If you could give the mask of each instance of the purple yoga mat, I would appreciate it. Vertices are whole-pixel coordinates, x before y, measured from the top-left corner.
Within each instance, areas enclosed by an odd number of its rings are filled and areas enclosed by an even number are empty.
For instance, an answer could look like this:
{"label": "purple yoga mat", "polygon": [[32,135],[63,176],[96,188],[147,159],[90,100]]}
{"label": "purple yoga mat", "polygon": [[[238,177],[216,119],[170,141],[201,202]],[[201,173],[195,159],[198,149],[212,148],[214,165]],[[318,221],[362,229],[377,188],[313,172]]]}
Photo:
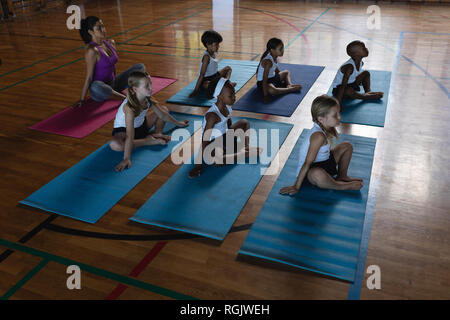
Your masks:
{"label": "purple yoga mat", "polygon": [[[77,138],[83,138],[102,126],[111,120],[115,118],[116,112],[122,101],[116,100],[110,100],[103,102],[96,102],[89,98],[84,106],[79,108],[71,108],[70,106],[58,113],[30,127],[30,129],[62,135]],[[176,79],[157,77],[152,77],[153,95],[176,81]]]}

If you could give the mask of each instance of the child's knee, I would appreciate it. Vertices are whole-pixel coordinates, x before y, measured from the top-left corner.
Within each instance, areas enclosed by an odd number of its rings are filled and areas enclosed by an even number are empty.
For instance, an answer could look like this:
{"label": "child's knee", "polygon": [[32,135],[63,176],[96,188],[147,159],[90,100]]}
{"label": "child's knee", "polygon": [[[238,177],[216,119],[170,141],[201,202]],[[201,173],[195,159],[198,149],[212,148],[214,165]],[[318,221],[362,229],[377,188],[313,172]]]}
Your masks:
{"label": "child's knee", "polygon": [[353,145],[349,142],[343,142],[339,144],[340,148],[345,152],[353,152]]}
{"label": "child's knee", "polygon": [[362,71],[364,72],[361,72],[360,76],[364,78],[370,78],[370,72],[366,70]]}
{"label": "child's knee", "polygon": [[349,142],[342,142],[342,143],[346,149],[347,150],[353,151],[353,145]]}
{"label": "child's knee", "polygon": [[246,119],[242,119],[241,121],[240,119],[241,125],[244,129],[244,130],[248,130],[250,127],[250,122]]}
{"label": "child's knee", "polygon": [[111,140],[109,144],[110,148],[114,151],[122,151],[124,150],[123,146],[124,145],[120,143],[116,140]]}

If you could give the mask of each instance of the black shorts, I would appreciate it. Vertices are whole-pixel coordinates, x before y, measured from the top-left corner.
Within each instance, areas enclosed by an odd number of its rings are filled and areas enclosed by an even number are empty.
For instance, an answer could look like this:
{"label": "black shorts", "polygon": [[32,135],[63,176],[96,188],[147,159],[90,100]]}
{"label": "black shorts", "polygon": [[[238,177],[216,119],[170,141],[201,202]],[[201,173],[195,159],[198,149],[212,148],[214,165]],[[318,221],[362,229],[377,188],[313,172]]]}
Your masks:
{"label": "black shorts", "polygon": [[[360,85],[358,85],[354,82],[347,84],[347,87],[352,87],[355,91],[359,92],[360,90]],[[335,96],[336,98],[339,88],[342,86],[340,85],[336,86],[338,87],[333,88],[332,92],[333,96]]]}
{"label": "black shorts", "polygon": [[338,173],[337,168],[337,164],[336,162],[332,151],[330,151],[330,155],[329,159],[324,161],[312,163],[310,167],[310,168],[314,168],[318,167],[324,169],[328,174],[334,178]]}
{"label": "black shorts", "polygon": [[[143,123],[140,127],[136,128],[135,129],[134,139],[142,139],[147,137],[150,133],[150,128],[148,128],[147,121],[147,120],[145,117]],[[126,132],[126,127],[116,127],[118,128],[114,128],[112,132],[112,136],[119,132]]]}
{"label": "black shorts", "polygon": [[[236,136],[233,137],[233,145],[229,146],[227,146],[226,140],[226,135],[223,135],[222,138],[222,150],[226,150],[224,154],[230,154],[235,153],[239,150],[237,150],[238,144],[238,137]],[[216,138],[214,138],[214,139],[210,141],[210,144],[214,142]]]}
{"label": "black shorts", "polygon": [[[210,76],[206,77],[204,77],[200,86],[200,91],[205,91],[207,96],[210,98],[212,98],[215,90],[216,85],[221,76],[219,72],[216,72],[216,73]],[[205,81],[209,81],[208,88],[206,89],[203,88],[203,84]]]}
{"label": "black shorts", "polygon": [[[270,78],[268,78],[268,84],[272,84],[276,87],[279,88],[285,88],[286,86],[286,82],[281,80],[279,73],[276,73],[274,77]],[[263,89],[263,81],[257,81],[257,87],[261,89]]]}

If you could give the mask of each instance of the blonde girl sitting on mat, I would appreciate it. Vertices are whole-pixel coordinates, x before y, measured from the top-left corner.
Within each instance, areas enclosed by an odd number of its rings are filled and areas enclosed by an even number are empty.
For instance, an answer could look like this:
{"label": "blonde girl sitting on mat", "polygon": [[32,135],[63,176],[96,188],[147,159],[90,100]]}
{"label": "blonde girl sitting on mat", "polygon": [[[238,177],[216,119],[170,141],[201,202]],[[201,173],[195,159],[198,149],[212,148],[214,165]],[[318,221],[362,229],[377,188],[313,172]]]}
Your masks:
{"label": "blonde girl sitting on mat", "polygon": [[[249,157],[250,156],[256,156],[260,154],[262,150],[261,148],[251,148],[249,145],[249,134],[250,124],[248,120],[242,119],[232,124],[232,106],[236,100],[234,87],[228,79],[220,78],[215,86],[214,97],[217,98],[217,102],[211,106],[205,115],[202,127],[202,142],[201,149],[198,155],[201,159],[197,160],[194,168],[189,173],[190,178],[200,176],[204,169],[203,165],[205,148],[215,141],[219,143],[220,147],[211,152],[211,156],[215,158],[213,164],[220,165],[227,163],[234,162],[241,156]],[[243,146],[239,150],[238,138],[234,132],[241,129],[245,135]],[[233,135],[232,140],[234,145],[230,146],[225,142],[229,134]],[[218,154],[215,154],[215,150],[219,150]]]}
{"label": "blonde girl sitting on mat", "polygon": [[[170,115],[168,109],[164,106],[159,105],[157,101],[151,96],[152,92],[152,84],[151,77],[146,72],[138,71],[134,71],[129,75],[128,82],[127,97],[120,106],[115,117],[114,126],[112,133],[113,138],[110,143],[111,149],[115,151],[124,151],[124,159],[115,167],[116,171],[121,171],[131,166],[131,162],[130,158],[132,149],[143,146],[150,145],[166,144],[171,140],[170,136],[162,134],[162,131],[166,122],[170,122],[179,127],[185,127],[189,124],[187,120],[179,121]],[[149,130],[155,125],[155,131],[150,135]]]}
{"label": "blonde girl sitting on mat", "polygon": [[285,187],[280,190],[280,194],[287,194],[292,195],[298,192],[305,178],[312,184],[320,188],[340,190],[360,190],[363,185],[362,179],[349,177],[347,173],[353,152],[353,148],[351,144],[347,142],[340,143],[332,149],[333,139],[339,137],[335,128],[340,124],[339,104],[336,99],[327,95],[322,95],[315,98],[312,104],[311,112],[314,124],[308,135],[300,148],[299,155],[299,164],[297,170],[297,178],[294,185]]}
{"label": "blonde girl sitting on mat", "polygon": [[278,65],[278,58],[284,55],[284,45],[281,39],[275,38],[271,38],[267,43],[266,50],[263,54],[257,69],[257,87],[262,90],[264,97],[264,102],[270,102],[270,96],[280,95],[293,92],[297,92],[301,90],[302,86],[298,84],[292,84],[290,72],[287,70],[280,71]]}

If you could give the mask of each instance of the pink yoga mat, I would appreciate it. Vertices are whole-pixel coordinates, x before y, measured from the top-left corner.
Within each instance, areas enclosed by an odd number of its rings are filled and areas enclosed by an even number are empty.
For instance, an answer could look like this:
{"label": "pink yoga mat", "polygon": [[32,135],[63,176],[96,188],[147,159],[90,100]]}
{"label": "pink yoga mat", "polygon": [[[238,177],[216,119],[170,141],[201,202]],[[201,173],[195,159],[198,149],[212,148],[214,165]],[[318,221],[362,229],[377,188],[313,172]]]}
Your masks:
{"label": "pink yoga mat", "polygon": [[[70,106],[58,113],[30,127],[30,129],[62,135],[77,138],[83,138],[102,126],[111,120],[115,118],[116,112],[122,101],[116,100],[110,100],[103,102],[96,102],[89,98],[84,106],[79,108],[71,108]],[[176,79],[157,77],[152,77],[153,95],[176,81]]]}

